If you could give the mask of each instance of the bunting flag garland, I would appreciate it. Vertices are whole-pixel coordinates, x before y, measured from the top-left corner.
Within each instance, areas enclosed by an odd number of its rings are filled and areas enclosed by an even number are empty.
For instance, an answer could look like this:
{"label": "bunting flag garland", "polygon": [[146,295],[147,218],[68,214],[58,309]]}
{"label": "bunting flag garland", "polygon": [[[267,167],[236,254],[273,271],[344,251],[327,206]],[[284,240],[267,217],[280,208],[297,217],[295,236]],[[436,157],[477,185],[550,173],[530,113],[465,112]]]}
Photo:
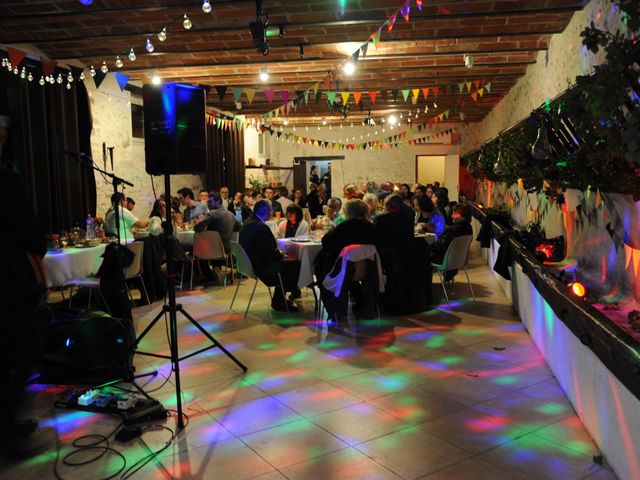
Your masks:
{"label": "bunting flag garland", "polygon": [[419,88],[413,88],[412,91],[413,99],[417,100],[419,96],[420,90]]}
{"label": "bunting flag garland", "polygon": [[280,91],[280,94],[284,104],[288,103],[289,99],[289,93],[286,91]]}
{"label": "bunting flag garland", "polygon": [[366,43],[364,43],[360,48],[361,53],[363,58],[367,56],[366,55],[368,50],[368,42]]}
{"label": "bunting flag garland", "polygon": [[411,3],[410,5],[410,0],[407,0],[401,8],[401,12],[406,22],[409,23],[410,11]]}
{"label": "bunting flag garland", "polygon": [[398,91],[399,90],[391,90],[391,95],[394,102],[396,102],[397,101]]}
{"label": "bunting flag garland", "polygon": [[471,96],[471,98],[475,101],[473,102],[477,102],[477,92],[474,92]]}
{"label": "bunting flag garland", "polygon": [[264,93],[269,103],[272,103],[275,92],[274,90],[264,90],[263,94]]}
{"label": "bunting flag garland", "polygon": [[422,87],[423,97],[424,95],[424,100],[427,101],[429,94],[430,88],[428,87],[424,87],[423,89]]}
{"label": "bunting flag garland", "polygon": [[48,76],[50,75],[54,72],[57,65],[57,62],[53,61],[54,62],[46,62],[42,61],[42,66],[43,74],[44,76]]}
{"label": "bunting flag garland", "polygon": [[347,105],[351,92],[341,92],[341,96],[343,101],[343,105]]}
{"label": "bunting flag garland", "polygon": [[375,105],[378,91],[371,91],[367,93],[369,93],[369,97],[371,101],[372,104]]}
{"label": "bunting flag garland", "polygon": [[440,88],[441,87],[437,86],[432,88],[433,92],[433,93],[436,98],[439,96]]}
{"label": "bunting flag garland", "polygon": [[408,89],[403,89],[402,92],[403,97],[405,102],[407,101],[410,90]]}
{"label": "bunting flag garland", "polygon": [[484,87],[485,91],[490,93],[491,91],[491,82],[487,83]]}
{"label": "bunting flag garland", "polygon": [[129,77],[130,76],[125,74],[119,73],[114,73],[114,76],[122,92],[123,91],[124,91],[128,83]]}
{"label": "bunting flag garland", "polygon": [[27,52],[10,47],[7,47],[7,52],[13,68],[18,68],[26,56]]}
{"label": "bunting flag garland", "polygon": [[356,91],[358,92],[354,92],[353,95],[355,103],[355,105],[358,105],[360,101],[362,92]]}
{"label": "bunting flag garland", "polygon": [[102,84],[107,75],[107,73],[103,73],[102,71],[98,70],[97,70],[95,75],[93,78],[97,89],[99,89],[101,84]]}
{"label": "bunting flag garland", "polygon": [[250,104],[252,104],[253,101],[256,94],[256,90],[255,89],[245,88],[244,91]]}
{"label": "bunting flag garland", "polygon": [[232,87],[232,92],[235,102],[239,102],[244,89],[241,87]]}
{"label": "bunting flag garland", "polygon": [[389,32],[391,32],[392,31],[397,17],[397,13],[394,13],[388,21],[387,23],[388,31]]}
{"label": "bunting flag garland", "polygon": [[335,102],[335,98],[336,92],[330,91],[327,92],[327,97],[330,104],[336,103]]}
{"label": "bunting flag garland", "polygon": [[465,84],[463,83],[459,83],[458,86],[459,92],[461,95],[465,86]]}
{"label": "bunting flag garland", "polygon": [[226,86],[216,86],[215,88],[217,92],[221,102],[224,101],[224,98],[226,94],[227,88]]}

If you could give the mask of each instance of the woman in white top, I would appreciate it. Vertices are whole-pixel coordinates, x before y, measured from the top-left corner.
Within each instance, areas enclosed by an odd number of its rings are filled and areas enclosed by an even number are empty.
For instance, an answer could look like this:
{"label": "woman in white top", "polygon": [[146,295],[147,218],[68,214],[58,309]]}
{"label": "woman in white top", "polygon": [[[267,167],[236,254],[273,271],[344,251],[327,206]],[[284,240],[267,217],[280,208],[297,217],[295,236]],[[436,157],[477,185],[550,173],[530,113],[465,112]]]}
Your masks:
{"label": "woman in white top", "polygon": [[279,227],[279,237],[283,238],[300,237],[309,235],[309,225],[303,218],[303,210],[297,205],[292,203],[286,208],[285,215],[288,221],[280,223]]}
{"label": "woman in white top", "polygon": [[163,234],[162,222],[166,219],[166,204],[164,200],[158,198],[154,203],[150,216],[149,230],[149,234],[153,236],[158,236]]}

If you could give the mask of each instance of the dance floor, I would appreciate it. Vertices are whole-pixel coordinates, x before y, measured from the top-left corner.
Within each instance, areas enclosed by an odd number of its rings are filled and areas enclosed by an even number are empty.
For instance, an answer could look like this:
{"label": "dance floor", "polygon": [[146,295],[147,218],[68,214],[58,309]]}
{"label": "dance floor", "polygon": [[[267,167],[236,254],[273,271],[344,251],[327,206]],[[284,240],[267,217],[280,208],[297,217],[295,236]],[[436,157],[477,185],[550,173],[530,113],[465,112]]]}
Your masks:
{"label": "dance floor", "polygon": [[[180,295],[179,302],[250,369],[246,374],[218,350],[211,350],[181,363],[184,410],[189,418],[187,427],[158,457],[136,473],[133,478],[300,479],[544,479],[614,479],[616,475],[593,459],[599,452],[489,271],[475,250],[470,273],[477,299],[472,302],[462,277],[452,286],[452,306],[397,319],[395,344],[381,351],[357,348],[351,339],[330,334],[325,344],[318,344],[312,316],[313,296],[304,291],[301,313],[289,315],[270,312],[266,287],[259,285],[247,321],[242,316],[250,291],[250,281],[241,287],[236,313],[227,310],[235,287],[202,289]],[[90,433],[109,433],[118,423],[108,416],[53,408],[52,401],[66,387],[35,385],[29,389],[29,407],[40,422],[39,434],[47,451],[24,462],[0,464],[0,478],[52,478],[55,459],[71,452],[74,438]],[[175,389],[168,362],[138,356],[135,361],[139,372],[157,368],[161,374],[145,386],[168,408],[175,408]],[[129,465],[162,447],[172,434],[166,429],[151,428],[127,445],[112,441],[111,446],[121,452]],[[62,478],[91,479],[108,477],[123,465],[120,457],[109,455],[79,468],[58,464]],[[192,326],[180,318],[180,349],[184,352],[206,345],[206,339]],[[167,351],[166,330],[161,322],[151,332],[142,345],[146,350]],[[138,331],[145,327],[161,307],[159,303],[133,310]],[[164,424],[175,429],[175,415]]]}

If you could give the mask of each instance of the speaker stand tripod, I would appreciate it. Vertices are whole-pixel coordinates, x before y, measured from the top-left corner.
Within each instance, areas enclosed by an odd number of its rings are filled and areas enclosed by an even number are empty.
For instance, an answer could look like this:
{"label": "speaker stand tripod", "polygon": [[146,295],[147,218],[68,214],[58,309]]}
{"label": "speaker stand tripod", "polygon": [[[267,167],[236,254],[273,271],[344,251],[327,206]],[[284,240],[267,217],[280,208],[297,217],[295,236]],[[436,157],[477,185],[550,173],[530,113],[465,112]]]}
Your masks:
{"label": "speaker stand tripod", "polygon": [[[176,241],[174,236],[171,212],[170,179],[169,173],[164,173],[165,189],[166,219],[163,226],[166,238],[167,272],[167,296],[168,302],[136,339],[132,346],[133,351],[137,354],[166,359],[171,361],[175,377],[176,395],[176,407],[178,415],[178,430],[182,430],[184,426],[182,411],[182,405],[180,375],[180,362],[212,348],[218,348],[246,373],[247,367],[243,364],[190,315],[185,310],[182,305],[176,303],[174,246]],[[178,350],[177,313],[182,315],[204,335],[212,344],[180,357]],[[162,317],[168,315],[169,319],[169,339],[170,355],[159,354],[137,350],[137,346]]]}

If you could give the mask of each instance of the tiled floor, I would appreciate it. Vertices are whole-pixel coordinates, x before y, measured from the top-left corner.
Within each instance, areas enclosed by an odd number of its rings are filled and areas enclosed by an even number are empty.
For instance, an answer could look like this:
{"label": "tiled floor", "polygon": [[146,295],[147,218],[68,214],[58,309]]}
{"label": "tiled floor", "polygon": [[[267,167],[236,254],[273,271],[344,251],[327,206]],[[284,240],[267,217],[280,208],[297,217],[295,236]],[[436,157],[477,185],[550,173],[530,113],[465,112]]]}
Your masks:
{"label": "tiled floor", "polygon": [[[267,288],[259,287],[248,319],[227,310],[234,287],[199,290],[179,297],[186,310],[250,368],[246,375],[218,350],[210,350],[181,363],[184,406],[189,425],[158,458],[141,469],[133,478],[298,479],[537,479],[612,479],[616,476],[591,461],[599,452],[487,269],[475,256],[471,276],[478,299],[474,302],[464,298],[468,291],[463,282],[453,285],[454,306],[396,320],[396,344],[383,350],[359,349],[350,338],[331,336],[320,346],[308,312],[294,315],[273,314],[268,308]],[[71,451],[73,438],[89,433],[107,433],[118,424],[104,415],[54,409],[51,400],[65,387],[37,385],[30,388],[29,400],[32,413],[41,421],[40,437],[47,450],[25,462],[0,464],[1,478],[52,478],[57,447],[61,457]],[[164,445],[171,434],[165,429],[150,429],[129,444],[111,443],[131,464]],[[175,389],[168,362],[139,356],[135,358],[139,372],[157,367],[161,373],[146,386],[157,389],[169,375],[169,381],[153,394],[168,408],[175,408]],[[62,478],[93,479],[106,477],[118,470],[123,460],[110,454],[93,463],[77,468],[58,463]],[[185,352],[207,344],[196,328],[180,318],[180,349]],[[159,323],[144,341],[146,350],[167,351],[164,327]],[[135,310],[136,326],[140,331],[161,307],[158,303]],[[313,296],[306,292],[301,301],[306,312],[313,311]],[[244,285],[238,307],[241,312],[251,287]],[[165,425],[175,429],[175,415]]]}

